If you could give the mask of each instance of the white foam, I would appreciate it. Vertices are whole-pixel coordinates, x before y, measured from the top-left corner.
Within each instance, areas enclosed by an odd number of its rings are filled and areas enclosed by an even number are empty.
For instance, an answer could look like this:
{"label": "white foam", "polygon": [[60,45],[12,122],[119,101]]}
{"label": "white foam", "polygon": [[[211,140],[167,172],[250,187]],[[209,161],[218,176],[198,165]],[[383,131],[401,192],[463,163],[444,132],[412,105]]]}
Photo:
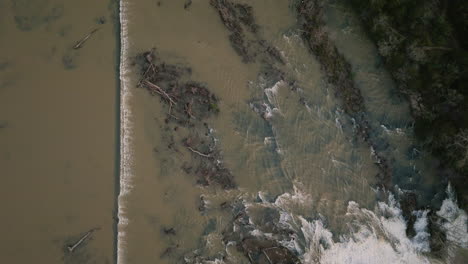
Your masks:
{"label": "white foam", "polygon": [[[429,259],[422,255],[422,252],[427,252],[429,248],[429,235],[427,231],[427,217],[428,211],[421,211],[415,212],[417,219],[415,225],[416,236],[410,240],[406,235],[406,223],[402,215],[402,211],[392,195],[388,196],[388,203],[380,202],[374,210],[362,209],[356,202],[349,202],[346,215],[346,221],[349,226],[349,232],[341,236],[339,241],[334,241],[331,231],[327,228],[322,219],[308,221],[303,216],[294,214],[293,209],[299,205],[306,206],[312,203],[311,196],[295,188],[294,193],[285,193],[281,195],[272,203],[263,200],[259,205],[278,209],[280,214],[278,226],[295,231],[289,238],[279,241],[282,245],[293,251],[297,252],[303,263],[377,263],[381,264],[400,263],[430,263]],[[251,235],[265,235],[257,229]]]}
{"label": "white foam", "polygon": [[310,206],[312,205],[312,196],[307,193],[296,187],[301,184],[294,184],[293,187],[294,192],[292,194],[290,193],[285,193],[277,197],[274,203],[277,207],[282,209],[283,210],[287,210],[287,209],[292,207],[293,206],[297,206],[301,207]]}
{"label": "white foam", "polygon": [[414,229],[416,233],[416,234],[411,240],[414,246],[418,251],[423,252],[430,252],[430,235],[428,232],[428,220],[427,216],[429,212],[429,210],[421,210],[423,211],[418,211],[414,212],[414,214],[417,218],[414,224]]}
{"label": "white foam", "polygon": [[264,103],[265,109],[264,117],[265,119],[269,119],[273,117],[274,111],[275,110],[271,108],[268,104]]}
{"label": "white foam", "polygon": [[203,263],[210,264],[224,264],[226,263],[222,260],[220,259],[216,259],[212,261],[206,261]]}
{"label": "white foam", "polygon": [[429,263],[429,260],[419,253],[419,248],[415,246],[406,235],[406,224],[401,214],[401,211],[391,195],[388,203],[380,202],[375,211],[359,208],[358,204],[354,202],[349,202],[347,215],[354,228],[352,232],[348,235],[341,237],[339,242],[333,242],[330,232],[322,226],[320,219],[310,223],[303,223],[303,225],[312,225],[314,229],[304,229],[304,235],[314,239],[309,239],[314,250],[310,249],[306,252],[310,255],[304,255],[304,260],[311,260],[320,256],[320,263],[378,263],[382,264],[389,263]]}
{"label": "white foam", "polygon": [[264,140],[264,145],[270,145],[274,143],[275,142],[275,138],[273,137],[265,137]]}
{"label": "white foam", "polygon": [[343,133],[343,127],[339,118],[337,116],[335,119],[335,125],[338,129],[340,133]]}
{"label": "white foam", "polygon": [[388,128],[384,125],[381,125],[381,127],[385,132],[386,134],[391,135],[397,134],[398,135],[405,135],[405,133],[402,128],[396,128],[392,130]]}
{"label": "white foam", "polygon": [[128,58],[129,43],[128,42],[128,3],[124,0],[120,0],[120,19],[121,31],[120,36],[121,43],[120,66],[120,85],[121,89],[120,94],[120,176],[120,192],[118,196],[118,216],[119,222],[117,228],[117,263],[121,264],[125,263],[126,236],[126,228],[129,222],[127,215],[127,198],[132,189],[133,167],[133,134],[132,113],[130,107],[130,103],[132,95],[130,89],[131,85],[129,76],[129,72],[127,69],[129,65]]}
{"label": "white foam", "polygon": [[466,212],[458,207],[454,192],[449,184],[447,188],[447,192],[448,198],[445,199],[439,211],[435,213],[444,220],[440,224],[443,230],[445,231],[447,240],[458,246],[466,248],[468,247],[468,232],[467,227],[468,217]]}
{"label": "white foam", "polygon": [[274,86],[273,87],[264,89],[264,92],[269,102],[273,107],[272,109],[269,107],[267,107],[271,109],[268,117],[271,117],[275,111],[276,112],[282,115],[280,108],[280,104],[278,99],[278,95],[280,87],[280,86],[285,85],[285,82],[283,80],[279,80],[281,81],[276,82]]}

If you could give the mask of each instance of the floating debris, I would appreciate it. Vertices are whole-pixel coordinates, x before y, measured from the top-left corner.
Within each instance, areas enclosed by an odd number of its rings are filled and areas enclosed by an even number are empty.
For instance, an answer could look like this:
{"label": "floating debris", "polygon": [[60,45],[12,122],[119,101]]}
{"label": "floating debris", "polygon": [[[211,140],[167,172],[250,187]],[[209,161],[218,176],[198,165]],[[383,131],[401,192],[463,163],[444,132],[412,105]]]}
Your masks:
{"label": "floating debris", "polygon": [[73,46],[73,49],[78,49],[82,48],[84,44],[93,34],[99,30],[99,28],[95,28],[97,29],[94,29],[80,40]]}
{"label": "floating debris", "polygon": [[71,253],[79,246],[85,242],[94,232],[100,230],[100,228],[93,228],[87,232],[75,243],[71,245],[67,246],[68,251]]}
{"label": "floating debris", "polygon": [[[231,189],[236,186],[230,171],[223,166],[221,154],[217,148],[214,136],[205,121],[209,118],[216,116],[219,112],[218,99],[204,84],[191,80],[191,69],[185,66],[168,64],[157,58],[155,49],[137,56],[136,63],[141,66],[141,78],[137,87],[145,88],[154,96],[158,96],[167,108],[167,116],[165,120],[166,127],[165,131],[170,134],[164,137],[169,141],[168,148],[182,154],[183,148],[194,156],[190,164],[185,163],[180,167],[187,173],[198,177],[197,183],[204,186],[215,184],[225,189]],[[179,130],[178,126],[188,128],[188,134]],[[178,142],[174,139],[175,135],[183,140]],[[169,127],[170,123],[176,123],[175,128]]]}

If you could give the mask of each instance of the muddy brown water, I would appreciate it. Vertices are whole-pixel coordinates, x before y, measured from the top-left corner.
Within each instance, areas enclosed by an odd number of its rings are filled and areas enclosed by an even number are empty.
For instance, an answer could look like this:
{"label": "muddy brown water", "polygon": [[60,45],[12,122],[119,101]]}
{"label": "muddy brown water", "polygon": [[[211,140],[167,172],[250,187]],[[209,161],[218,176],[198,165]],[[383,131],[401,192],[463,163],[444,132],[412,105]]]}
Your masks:
{"label": "muddy brown water", "polygon": [[[347,207],[350,200],[365,208],[373,208],[377,199],[375,190],[377,169],[371,148],[355,139],[352,122],[344,113],[331,87],[327,84],[319,65],[301,39],[291,1],[230,1],[251,5],[259,30],[258,37],[279,50],[285,64],[277,67],[295,83],[282,81],[265,75],[272,66],[260,51],[248,64],[235,50],[229,40],[229,26],[222,25],[220,15],[207,1],[122,1],[122,18],[125,22],[125,41],[123,70],[124,98],[122,106],[129,113],[122,116],[126,144],[121,148],[125,167],[121,172],[121,184],[126,186],[119,199],[121,209],[119,230],[118,263],[175,263],[180,262],[199,263],[191,257],[196,256],[210,260],[225,258],[226,263],[248,263],[246,257],[221,241],[229,224],[229,217],[218,209],[223,202],[242,198],[255,219],[258,201],[272,201],[277,197],[293,197],[287,204],[288,212],[311,219],[323,219],[336,238],[348,231]],[[395,176],[394,183],[405,189],[416,189],[423,202],[429,203],[434,196],[443,192],[443,187],[434,187],[433,158],[415,147],[408,104],[392,92],[394,85],[381,63],[375,47],[366,37],[359,23],[347,7],[333,1],[326,5],[325,16],[327,30],[338,49],[352,65],[354,79],[364,97],[373,135],[379,144],[379,150],[389,156]],[[219,98],[219,114],[207,121],[222,153],[222,163],[232,172],[237,188],[227,191],[213,185],[200,187],[194,174],[184,172],[183,165],[200,159],[182,147],[176,151],[172,148],[171,134],[177,143],[187,131],[166,120],[168,107],[159,96],[151,96],[146,89],[136,88],[140,75],[140,68],[134,64],[134,56],[156,47],[157,58],[168,64],[190,67],[192,71],[191,80],[203,83]],[[270,108],[262,117],[254,111],[261,104]],[[205,209],[200,210],[200,200],[204,201]]]}
{"label": "muddy brown water", "polygon": [[[255,221],[263,218],[261,206],[269,206],[305,222],[319,219],[337,242],[349,229],[348,202],[353,201],[363,208],[373,209],[377,202],[375,186],[378,171],[371,149],[356,138],[352,121],[344,113],[318,62],[304,44],[297,27],[294,8],[288,0],[240,0],[231,2],[251,5],[259,29],[258,37],[278,49],[285,63],[276,67],[295,82],[280,81],[276,76],[266,76],[272,65],[261,54],[251,63],[245,63],[229,42],[229,32],[208,0],[121,0],[122,39],[115,20],[118,1],[112,1],[0,0],[0,154],[0,168],[3,181],[0,189],[3,212],[1,220],[0,263],[191,263],[194,255],[213,260],[227,255],[228,263],[248,263],[248,259],[221,239],[232,223],[230,213],[220,206],[226,202],[242,201]],[[330,37],[352,66],[355,80],[365,99],[370,124],[383,152],[390,157],[395,168],[395,182],[405,189],[416,189],[424,202],[430,203],[435,194],[443,193],[444,186],[434,186],[433,158],[414,146],[408,104],[390,91],[395,90],[391,79],[381,65],[375,48],[365,35],[353,14],[337,0],[326,4],[325,20]],[[191,68],[190,80],[204,84],[218,99],[219,114],[204,120],[220,151],[219,162],[232,173],[236,188],[226,190],[215,184],[204,186],[198,184],[196,176],[183,170],[185,165],[199,162],[202,158],[189,151],[182,142],[185,135],[192,133],[191,129],[166,120],[169,107],[160,98],[137,86],[141,70],[135,62],[135,55],[156,48],[157,59],[168,64]],[[65,247],[76,242],[91,228],[101,228],[71,254]],[[76,51],[72,46],[95,28],[100,28]],[[268,111],[260,114],[255,111],[259,105],[268,107]],[[309,245],[308,238],[298,237],[298,243]],[[461,249],[458,259],[464,260],[466,252]],[[122,53],[118,61],[119,41]],[[316,236],[321,243],[327,238]]]}
{"label": "muddy brown water", "polygon": [[[110,1],[68,1],[40,0],[36,1],[2,0],[0,6],[0,120],[0,173],[2,180],[0,191],[2,213],[0,223],[0,263],[112,263],[114,259],[114,227],[115,195],[117,136],[117,94],[118,84],[116,75],[117,53],[116,25],[114,25],[115,7]],[[96,227],[101,227],[83,247],[78,247],[72,255],[65,253],[65,245],[77,241],[85,232]],[[76,42],[97,27],[101,28],[78,50],[72,49]]]}
{"label": "muddy brown water", "polygon": [[[131,191],[125,195],[125,225],[121,225],[122,239],[122,263],[140,263],[145,262],[172,263],[203,243],[200,238],[211,219],[198,211],[199,195],[209,196],[216,203],[225,198],[240,195],[256,196],[258,192],[263,192],[272,197],[292,191],[297,181],[299,190],[311,195],[313,204],[306,208],[297,208],[298,212],[305,210],[327,216],[331,224],[338,230],[342,224],[340,217],[346,213],[347,201],[354,200],[362,205],[372,206],[375,196],[371,188],[377,170],[366,146],[354,146],[339,126],[339,106],[330,89],[324,84],[319,65],[303,45],[297,34],[289,29],[295,26],[294,14],[287,1],[241,1],[252,5],[257,22],[262,28],[261,35],[282,51],[288,63],[283,69],[294,76],[303,87],[303,94],[312,104],[306,107],[298,104],[299,98],[286,83],[278,82],[271,94],[271,103],[281,112],[266,123],[248,105],[252,98],[263,98],[265,86],[258,76],[263,66],[261,62],[245,64],[230,45],[227,30],[221,22],[218,13],[210,6],[209,1],[194,1],[188,9],[183,8],[184,1],[125,1],[125,18],[128,22],[128,58],[154,47],[165,62],[176,63],[192,67],[193,79],[205,83],[220,99],[218,116],[209,121],[223,152],[223,161],[232,172],[239,189],[227,192],[212,187],[202,188],[195,184],[196,179],[179,169],[185,160],[190,160],[190,152],[176,154],[167,149],[164,134],[166,109],[158,97],[151,97],[146,90],[133,88],[138,80],[138,68],[127,63],[129,90],[132,96],[127,107],[131,109],[132,115],[129,122],[133,129],[132,157],[133,163]],[[177,235],[166,235],[161,229],[172,227],[177,231]],[[218,215],[217,225],[223,225],[225,220]],[[269,146],[269,140],[277,141],[279,146]],[[274,127],[271,135],[268,126]]]}

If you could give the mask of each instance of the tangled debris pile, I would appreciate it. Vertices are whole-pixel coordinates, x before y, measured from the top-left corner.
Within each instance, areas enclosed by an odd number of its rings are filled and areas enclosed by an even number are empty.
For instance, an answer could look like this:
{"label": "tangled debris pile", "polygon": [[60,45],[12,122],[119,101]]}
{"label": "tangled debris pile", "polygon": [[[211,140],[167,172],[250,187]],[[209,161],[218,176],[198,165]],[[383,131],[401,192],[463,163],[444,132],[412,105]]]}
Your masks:
{"label": "tangled debris pile", "polygon": [[[207,185],[216,184],[225,189],[231,189],[236,186],[229,170],[223,166],[221,155],[216,146],[216,142],[211,130],[205,120],[219,113],[218,98],[203,84],[190,80],[191,68],[177,65],[167,64],[159,60],[154,49],[136,56],[136,62],[141,68],[141,79],[137,86],[147,89],[153,96],[159,96],[167,109],[167,116],[165,120],[166,127],[165,131],[171,131],[168,148],[178,152],[181,148],[185,149],[194,157],[193,164],[183,164],[182,168],[186,173],[196,175],[198,184]],[[169,124],[177,124],[173,129],[169,129]],[[188,128],[183,131],[178,129],[178,126]],[[179,142],[174,141],[174,137],[181,138]]]}

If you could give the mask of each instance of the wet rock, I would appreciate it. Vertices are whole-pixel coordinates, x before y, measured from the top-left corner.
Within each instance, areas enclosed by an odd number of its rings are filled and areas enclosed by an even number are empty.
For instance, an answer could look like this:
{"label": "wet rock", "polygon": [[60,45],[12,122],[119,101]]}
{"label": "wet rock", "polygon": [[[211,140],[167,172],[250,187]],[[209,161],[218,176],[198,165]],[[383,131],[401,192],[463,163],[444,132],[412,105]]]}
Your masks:
{"label": "wet rock", "polygon": [[440,224],[440,220],[441,220],[434,211],[430,211],[428,215],[428,228],[430,235],[430,245],[431,253],[435,256],[440,258],[445,257],[446,251],[445,253],[446,245],[447,241],[445,232],[442,229]]}
{"label": "wet rock", "polygon": [[413,192],[405,192],[400,198],[400,205],[402,212],[403,216],[407,222],[407,226],[406,231],[407,236],[411,238],[416,234],[414,228],[414,224],[416,220],[416,216],[412,213],[417,210],[417,195]]}
{"label": "wet rock", "polygon": [[205,186],[210,185],[214,183],[220,186],[225,189],[232,189],[236,187],[234,183],[232,175],[228,169],[216,164],[216,162],[201,162],[195,173],[199,179],[198,183]]}
{"label": "wet rock", "polygon": [[241,247],[244,253],[249,259],[250,263],[281,264],[293,264],[300,263],[299,259],[286,248],[280,245],[275,241],[268,240],[264,239],[260,239],[255,237],[247,237],[242,240]]}
{"label": "wet rock", "polygon": [[[234,201],[231,205],[233,217],[232,222],[222,234],[223,240],[225,244],[234,242],[237,250],[243,254],[250,263],[263,263],[268,264],[279,263],[286,263],[290,264],[301,263],[295,252],[293,252],[284,247],[278,242],[288,238],[290,233],[278,226],[279,212],[271,208],[264,208],[254,214],[258,216],[253,218],[249,215],[252,213],[250,207],[248,215],[245,207],[241,201]],[[252,235],[255,229],[261,229],[260,233],[264,232],[272,235],[266,237],[262,235]]]}
{"label": "wet rock", "polygon": [[206,208],[206,203],[203,196],[200,196],[199,200],[198,201],[198,210],[203,213],[205,212]]}

